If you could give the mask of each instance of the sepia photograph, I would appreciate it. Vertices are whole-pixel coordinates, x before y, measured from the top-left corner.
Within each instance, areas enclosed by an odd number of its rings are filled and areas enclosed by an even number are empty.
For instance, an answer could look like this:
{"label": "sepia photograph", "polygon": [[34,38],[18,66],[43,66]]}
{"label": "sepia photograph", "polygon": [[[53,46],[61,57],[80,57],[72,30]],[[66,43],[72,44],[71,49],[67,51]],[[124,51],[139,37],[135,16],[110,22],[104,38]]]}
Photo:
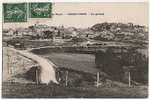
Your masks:
{"label": "sepia photograph", "polygon": [[148,2],[74,2],[43,2],[42,0],[39,2],[3,2],[2,5],[2,68],[2,92],[1,94],[2,98],[148,98],[148,46],[149,42],[148,35],[149,37],[148,8]]}

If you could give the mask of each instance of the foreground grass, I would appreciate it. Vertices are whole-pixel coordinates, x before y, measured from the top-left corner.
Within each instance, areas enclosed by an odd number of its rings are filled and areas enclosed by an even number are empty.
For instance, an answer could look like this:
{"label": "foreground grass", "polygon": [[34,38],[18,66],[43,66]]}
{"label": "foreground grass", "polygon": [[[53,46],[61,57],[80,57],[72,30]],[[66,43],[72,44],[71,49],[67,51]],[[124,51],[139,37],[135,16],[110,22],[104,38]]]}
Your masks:
{"label": "foreground grass", "polygon": [[139,86],[128,88],[130,87],[101,87],[97,88],[93,86],[89,87],[67,87],[55,85],[46,85],[26,84],[14,83],[10,83],[6,82],[8,83],[3,83],[2,90],[2,97],[5,98],[112,98],[110,97],[117,98],[146,98],[148,94],[148,87],[146,86]]}

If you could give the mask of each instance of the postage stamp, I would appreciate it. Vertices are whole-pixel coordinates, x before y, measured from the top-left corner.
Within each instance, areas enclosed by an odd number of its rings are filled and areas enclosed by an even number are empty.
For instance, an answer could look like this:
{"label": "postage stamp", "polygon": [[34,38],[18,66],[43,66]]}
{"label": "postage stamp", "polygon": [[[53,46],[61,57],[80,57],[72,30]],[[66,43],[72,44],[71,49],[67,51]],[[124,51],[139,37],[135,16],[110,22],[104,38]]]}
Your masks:
{"label": "postage stamp", "polygon": [[25,3],[4,3],[3,6],[3,10],[4,22],[26,22],[27,20],[27,4]]}
{"label": "postage stamp", "polygon": [[45,3],[29,3],[29,18],[50,18],[51,17],[52,3],[48,2],[49,3],[43,2]]}

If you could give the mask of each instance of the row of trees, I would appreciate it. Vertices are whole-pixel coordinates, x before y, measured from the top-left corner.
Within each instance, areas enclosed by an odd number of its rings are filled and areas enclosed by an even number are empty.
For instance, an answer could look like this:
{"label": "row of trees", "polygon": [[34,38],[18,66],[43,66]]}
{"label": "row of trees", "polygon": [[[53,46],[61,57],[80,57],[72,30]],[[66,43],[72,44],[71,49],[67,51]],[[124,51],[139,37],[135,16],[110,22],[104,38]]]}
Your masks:
{"label": "row of trees", "polygon": [[[124,52],[122,48],[121,52],[115,53],[114,54],[114,50],[116,51],[117,49],[109,49],[104,52],[105,51],[98,51],[95,55],[95,60],[97,67],[98,67],[103,71],[107,73],[111,76],[113,76],[113,78],[117,80],[124,81],[126,80],[128,76],[125,75],[125,73],[130,72],[131,74],[132,80],[137,82],[144,83],[148,82],[148,58],[144,55],[136,50],[132,49],[128,50],[123,49],[127,52]],[[118,50],[119,52],[119,49]]]}

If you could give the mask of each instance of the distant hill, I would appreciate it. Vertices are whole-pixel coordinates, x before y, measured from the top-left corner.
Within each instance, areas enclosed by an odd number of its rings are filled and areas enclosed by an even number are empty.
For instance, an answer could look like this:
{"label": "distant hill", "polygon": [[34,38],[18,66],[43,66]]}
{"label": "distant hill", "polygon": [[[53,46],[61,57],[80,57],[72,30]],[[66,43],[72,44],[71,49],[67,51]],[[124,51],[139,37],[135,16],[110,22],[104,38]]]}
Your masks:
{"label": "distant hill", "polygon": [[148,41],[148,28],[145,26],[135,25],[132,23],[126,23],[128,24],[120,23],[110,23],[104,22],[106,23],[100,23],[96,24],[91,27],[91,30],[96,33],[99,34],[96,38],[95,36],[95,39],[100,40],[104,40],[108,41],[106,40],[122,41],[131,41],[129,42],[133,41],[131,42],[135,41],[133,42],[138,41],[136,42],[143,41]]}

